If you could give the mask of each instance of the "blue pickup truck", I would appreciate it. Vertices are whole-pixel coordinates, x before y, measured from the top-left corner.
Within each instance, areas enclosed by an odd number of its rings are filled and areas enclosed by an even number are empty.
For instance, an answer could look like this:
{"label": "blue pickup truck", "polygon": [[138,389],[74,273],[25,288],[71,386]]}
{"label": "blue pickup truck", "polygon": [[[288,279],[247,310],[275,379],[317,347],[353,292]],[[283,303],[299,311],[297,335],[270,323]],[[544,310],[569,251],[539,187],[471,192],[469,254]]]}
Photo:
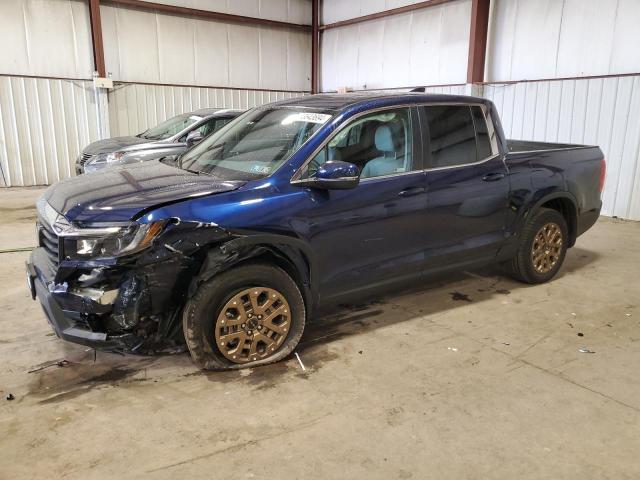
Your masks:
{"label": "blue pickup truck", "polygon": [[505,140],[494,104],[482,98],[411,93],[391,95],[381,94],[317,95],[283,101],[251,109],[179,157],[114,168],[62,181],[48,189],[38,201],[38,245],[26,266],[31,295],[39,300],[56,334],[65,340],[108,350],[151,352],[186,344],[196,364],[203,369],[235,369],[278,361],[293,352],[317,306],[379,291],[409,280],[414,284],[431,273],[501,263],[514,278],[533,284],[549,281],[561,268],[567,249],[598,219],[606,165],[599,147]]}

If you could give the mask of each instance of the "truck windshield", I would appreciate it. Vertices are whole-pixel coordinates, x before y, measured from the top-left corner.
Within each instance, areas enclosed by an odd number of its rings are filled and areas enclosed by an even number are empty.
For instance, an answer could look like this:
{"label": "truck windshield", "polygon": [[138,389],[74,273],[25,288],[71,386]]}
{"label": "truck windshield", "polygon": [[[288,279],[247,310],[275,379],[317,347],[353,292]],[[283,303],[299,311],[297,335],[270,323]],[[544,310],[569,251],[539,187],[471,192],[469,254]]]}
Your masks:
{"label": "truck windshield", "polygon": [[332,116],[324,110],[299,109],[286,107],[274,108],[262,108],[258,107],[247,112],[204,140],[194,148],[184,153],[179,162],[181,168],[194,172],[207,174],[227,180],[254,180],[268,176],[288,159]]}
{"label": "truck windshield", "polygon": [[183,114],[171,118],[163,122],[158,125],[147,130],[139,135],[139,137],[152,140],[162,140],[173,136],[182,131],[189,126],[201,120],[203,118],[195,115]]}

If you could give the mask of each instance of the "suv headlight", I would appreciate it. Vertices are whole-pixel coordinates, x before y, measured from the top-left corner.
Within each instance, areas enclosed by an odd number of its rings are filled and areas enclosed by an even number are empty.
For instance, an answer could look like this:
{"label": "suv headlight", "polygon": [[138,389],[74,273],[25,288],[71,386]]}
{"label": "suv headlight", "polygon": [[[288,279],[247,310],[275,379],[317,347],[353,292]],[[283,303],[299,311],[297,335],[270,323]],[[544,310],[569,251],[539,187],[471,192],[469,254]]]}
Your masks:
{"label": "suv headlight", "polygon": [[146,224],[133,223],[128,225],[82,228],[73,227],[69,230],[59,232],[60,236],[64,238],[64,254],[65,258],[84,259],[95,259],[107,257],[118,257],[132,254],[140,251],[150,246],[155,238],[161,233],[165,222],[154,222]]}
{"label": "suv headlight", "polygon": [[112,152],[112,153],[96,155],[89,163],[94,164],[115,163],[120,161],[125,154],[125,152]]}

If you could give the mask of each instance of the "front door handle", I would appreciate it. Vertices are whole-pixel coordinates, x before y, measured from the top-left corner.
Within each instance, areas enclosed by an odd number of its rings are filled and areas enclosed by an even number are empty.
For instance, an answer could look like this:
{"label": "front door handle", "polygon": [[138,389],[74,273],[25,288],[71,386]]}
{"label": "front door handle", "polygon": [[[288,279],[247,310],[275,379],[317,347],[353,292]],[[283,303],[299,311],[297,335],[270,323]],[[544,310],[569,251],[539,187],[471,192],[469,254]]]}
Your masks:
{"label": "front door handle", "polygon": [[420,194],[425,192],[427,190],[423,187],[411,187],[409,188],[404,190],[398,193],[398,196],[404,197],[408,197]]}
{"label": "front door handle", "polygon": [[505,177],[505,174],[502,172],[494,172],[488,174],[483,177],[482,178],[483,181],[491,182],[492,181],[496,181],[501,179]]}

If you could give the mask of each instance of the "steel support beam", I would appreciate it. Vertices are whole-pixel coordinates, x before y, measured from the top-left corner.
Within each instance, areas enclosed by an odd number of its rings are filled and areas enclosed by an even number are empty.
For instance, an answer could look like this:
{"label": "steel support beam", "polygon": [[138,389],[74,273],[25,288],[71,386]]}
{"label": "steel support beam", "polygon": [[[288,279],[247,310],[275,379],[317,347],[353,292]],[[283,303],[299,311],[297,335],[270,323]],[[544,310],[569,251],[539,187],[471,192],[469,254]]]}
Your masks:
{"label": "steel support beam", "polygon": [[94,63],[94,67],[97,72],[99,77],[106,77],[106,73],[103,38],[100,11],[100,0],[89,0],[89,5],[90,19],[92,38],[92,44]]}
{"label": "steel support beam", "polygon": [[271,27],[286,28],[305,31],[311,31],[312,26],[279,21],[217,12],[164,4],[140,0],[102,0],[103,3],[125,6],[147,11],[154,11],[167,14],[179,15],[239,24]]}
{"label": "steel support beam", "polygon": [[490,0],[472,0],[472,6],[470,30],[467,78],[467,83],[479,83],[484,82],[485,64],[490,6]]}
{"label": "steel support beam", "polygon": [[319,24],[320,0],[312,0],[312,45],[311,59],[312,63],[311,68],[311,91],[313,95],[319,92],[319,59],[320,37]]}
{"label": "steel support beam", "polygon": [[400,14],[406,13],[451,2],[456,0],[428,0],[409,5],[374,13],[367,15],[320,26],[319,28],[321,31],[356,24]]}

